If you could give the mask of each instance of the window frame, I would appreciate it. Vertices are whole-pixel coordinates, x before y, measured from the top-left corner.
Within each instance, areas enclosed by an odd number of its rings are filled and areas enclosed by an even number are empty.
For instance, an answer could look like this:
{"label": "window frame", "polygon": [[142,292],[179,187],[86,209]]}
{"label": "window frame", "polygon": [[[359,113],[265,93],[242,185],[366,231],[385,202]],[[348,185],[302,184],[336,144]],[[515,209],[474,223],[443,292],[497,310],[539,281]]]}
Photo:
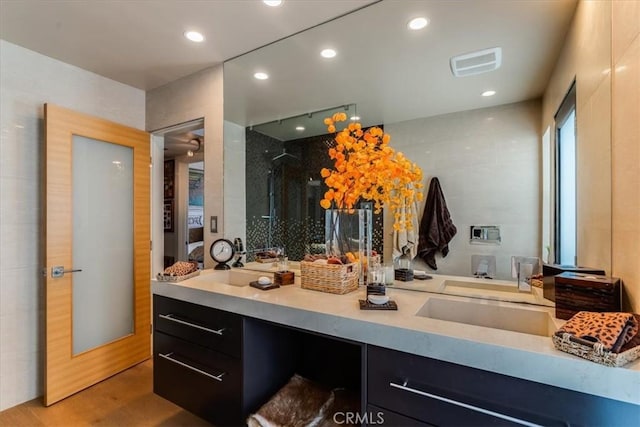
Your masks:
{"label": "window frame", "polygon": [[[577,175],[577,163],[578,141],[577,123],[576,82],[574,79],[567,93],[563,99],[554,117],[554,201],[553,242],[553,248],[554,252],[553,257],[555,264],[561,264],[561,226],[560,222],[561,218],[562,196],[560,188],[560,164],[561,160],[560,149],[561,140],[560,135],[562,128],[573,112],[575,116],[574,121],[575,155],[576,157],[576,175]],[[577,228],[575,236],[575,245],[576,249],[572,265],[577,265]],[[577,207],[575,205],[576,215],[576,227],[577,225]],[[577,188],[576,189],[576,198],[575,202],[577,206]],[[574,182],[577,187],[577,176]]]}

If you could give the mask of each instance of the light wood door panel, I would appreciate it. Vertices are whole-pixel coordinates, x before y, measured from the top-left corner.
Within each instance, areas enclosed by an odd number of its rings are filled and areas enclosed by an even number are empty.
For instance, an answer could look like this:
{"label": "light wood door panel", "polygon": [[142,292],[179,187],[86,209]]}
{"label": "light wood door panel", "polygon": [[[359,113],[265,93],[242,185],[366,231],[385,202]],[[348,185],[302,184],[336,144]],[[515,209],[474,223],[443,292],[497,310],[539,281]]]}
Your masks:
{"label": "light wood door panel", "polygon": [[[47,273],[45,289],[46,300],[45,404],[49,405],[138,363],[150,357],[150,289],[149,285],[150,269],[150,137],[146,132],[76,112],[50,104],[45,104],[46,192],[45,209],[46,269]],[[53,278],[50,271],[53,266],[73,267],[73,187],[72,183],[73,135],[84,137],[132,148],[133,157],[133,272],[134,294],[133,333],[108,343],[74,355],[72,326],[73,274],[67,274],[59,278]]]}

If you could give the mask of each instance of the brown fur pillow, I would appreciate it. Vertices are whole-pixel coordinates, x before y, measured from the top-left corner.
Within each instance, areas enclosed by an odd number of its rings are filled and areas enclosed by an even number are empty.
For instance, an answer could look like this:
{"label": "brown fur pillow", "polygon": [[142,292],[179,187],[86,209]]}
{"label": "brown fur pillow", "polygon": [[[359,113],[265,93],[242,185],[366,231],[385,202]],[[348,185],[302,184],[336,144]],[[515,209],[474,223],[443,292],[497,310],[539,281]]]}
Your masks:
{"label": "brown fur pillow", "polygon": [[288,383],[283,387],[265,404],[254,414],[250,415],[247,420],[247,426],[252,427],[311,427],[316,426],[322,421],[326,410],[333,402],[333,395],[332,391],[298,375],[294,375]]}

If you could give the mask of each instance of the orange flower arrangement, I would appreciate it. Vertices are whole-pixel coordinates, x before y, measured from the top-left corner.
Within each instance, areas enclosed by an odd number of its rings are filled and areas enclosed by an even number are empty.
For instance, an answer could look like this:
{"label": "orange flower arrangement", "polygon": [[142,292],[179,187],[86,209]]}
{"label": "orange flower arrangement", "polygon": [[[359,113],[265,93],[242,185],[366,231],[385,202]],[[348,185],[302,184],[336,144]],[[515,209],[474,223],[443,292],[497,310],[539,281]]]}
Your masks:
{"label": "orange flower arrangement", "polygon": [[[329,189],[320,203],[323,208],[328,209],[334,206],[338,208],[351,209],[361,200],[372,201],[375,213],[379,213],[385,205],[394,213],[394,230],[412,229],[411,218],[401,214],[400,209],[404,206],[410,206],[412,202],[422,200],[422,192],[418,191],[422,188],[422,172],[418,165],[407,159],[401,152],[397,152],[389,146],[390,136],[376,126],[363,131],[360,123],[355,122],[350,124],[335,135],[335,146],[329,149],[328,154],[335,161],[333,170],[323,168],[320,173]],[[336,122],[346,121],[347,117],[345,113],[335,113],[332,117],[323,119],[330,133],[336,132]]]}

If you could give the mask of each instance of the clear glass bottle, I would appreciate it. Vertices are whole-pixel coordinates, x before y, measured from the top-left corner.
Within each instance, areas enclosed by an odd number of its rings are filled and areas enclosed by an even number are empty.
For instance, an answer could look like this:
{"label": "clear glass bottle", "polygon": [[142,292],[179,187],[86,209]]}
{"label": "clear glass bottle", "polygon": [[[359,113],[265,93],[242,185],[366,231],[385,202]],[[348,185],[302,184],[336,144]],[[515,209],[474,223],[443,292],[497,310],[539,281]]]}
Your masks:
{"label": "clear glass bottle", "polygon": [[385,285],[385,270],[383,266],[379,261],[379,259],[372,258],[372,263],[368,270],[368,279],[367,283],[373,285]]}

